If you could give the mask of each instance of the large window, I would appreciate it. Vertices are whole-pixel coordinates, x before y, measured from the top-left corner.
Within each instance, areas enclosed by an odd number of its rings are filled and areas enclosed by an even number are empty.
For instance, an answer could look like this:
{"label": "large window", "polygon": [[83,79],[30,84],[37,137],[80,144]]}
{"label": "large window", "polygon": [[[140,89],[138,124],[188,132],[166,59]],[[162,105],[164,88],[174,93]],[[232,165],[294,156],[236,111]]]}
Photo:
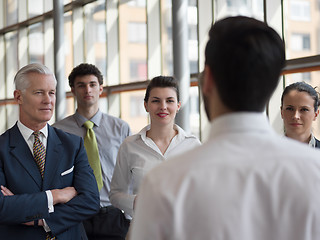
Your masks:
{"label": "large window", "polygon": [[[102,0],[92,1],[80,0],[76,1],[64,0],[63,44],[62,49],[64,56],[64,79],[60,80],[64,82],[67,96],[67,114],[73,113],[76,106],[68,85],[67,77],[74,66],[84,62],[95,64],[101,71],[104,77],[104,92],[100,100],[100,107],[102,111],[121,118],[128,122],[133,132],[137,132],[149,122],[148,116],[143,107],[143,99],[147,80],[158,75],[174,75],[173,51],[172,0],[140,0],[110,1]],[[305,81],[320,88],[319,60],[320,48],[320,7],[318,0],[284,0],[280,1],[252,0],[210,0],[206,1],[188,0],[187,22],[188,26],[188,44],[187,48],[190,71],[193,78],[189,91],[190,121],[190,130],[199,137],[204,131],[202,125],[206,117],[200,99],[196,77],[204,68],[204,50],[211,23],[227,16],[243,15],[266,21],[283,36],[286,49],[287,64],[283,81],[279,88],[294,81]],[[39,0],[2,0],[0,5],[0,109],[1,117],[0,132],[4,131],[17,120],[17,106],[13,100],[13,78],[18,69],[31,62],[41,62],[54,70],[54,52],[53,1]],[[279,110],[280,98],[276,96],[274,107],[270,107],[268,113],[274,113],[274,119],[270,118],[273,124],[279,122]]]}

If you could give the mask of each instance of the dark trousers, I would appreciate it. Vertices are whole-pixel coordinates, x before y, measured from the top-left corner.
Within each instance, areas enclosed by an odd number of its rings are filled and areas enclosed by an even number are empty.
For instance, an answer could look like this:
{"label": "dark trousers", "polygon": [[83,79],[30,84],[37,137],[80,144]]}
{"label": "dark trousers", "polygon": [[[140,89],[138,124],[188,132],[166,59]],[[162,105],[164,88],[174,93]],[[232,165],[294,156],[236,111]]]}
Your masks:
{"label": "dark trousers", "polygon": [[83,222],[86,232],[87,236],[89,240],[125,240],[126,235],[130,224],[130,220],[126,219],[122,211],[112,206],[108,206],[100,209],[99,213],[91,218]]}

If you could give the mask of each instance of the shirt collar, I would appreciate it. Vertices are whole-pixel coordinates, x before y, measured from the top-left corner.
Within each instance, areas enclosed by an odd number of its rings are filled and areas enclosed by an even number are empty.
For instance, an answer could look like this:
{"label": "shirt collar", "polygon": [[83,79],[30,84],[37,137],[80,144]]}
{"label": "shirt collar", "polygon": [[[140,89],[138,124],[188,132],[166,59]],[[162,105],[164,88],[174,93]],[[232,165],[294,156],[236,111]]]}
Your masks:
{"label": "shirt collar", "polygon": [[267,117],[265,113],[259,112],[235,112],[231,113],[225,114],[215,119],[211,123],[210,136],[211,138],[227,132],[244,132],[255,131],[264,132],[269,131],[267,132],[272,132],[272,128],[271,128]]}
{"label": "shirt collar", "polygon": [[[27,127],[23,124],[22,124],[20,120],[18,120],[17,125],[19,130],[24,138],[25,139],[29,139],[32,135],[34,131],[31,129]],[[48,134],[48,124],[46,124],[45,127],[39,130],[43,135],[47,140]]]}
{"label": "shirt collar", "polygon": [[[184,138],[193,136],[192,134],[188,134],[181,128],[176,124],[174,124],[173,128],[178,131],[178,134],[175,136],[179,139],[184,139]],[[139,131],[141,132],[137,133],[140,135],[142,140],[145,141],[146,141],[147,138],[146,133],[149,129],[150,130],[151,125],[150,124],[148,125]]]}
{"label": "shirt collar", "polygon": [[311,132],[311,138],[309,142],[309,146],[315,148],[316,145],[316,141],[314,136]]}
{"label": "shirt collar", "polygon": [[74,117],[79,127],[82,127],[84,123],[88,120],[92,121],[94,124],[95,125],[99,127],[102,117],[102,113],[99,109],[96,114],[90,119],[85,118],[85,117],[78,113],[78,111],[75,112]]}

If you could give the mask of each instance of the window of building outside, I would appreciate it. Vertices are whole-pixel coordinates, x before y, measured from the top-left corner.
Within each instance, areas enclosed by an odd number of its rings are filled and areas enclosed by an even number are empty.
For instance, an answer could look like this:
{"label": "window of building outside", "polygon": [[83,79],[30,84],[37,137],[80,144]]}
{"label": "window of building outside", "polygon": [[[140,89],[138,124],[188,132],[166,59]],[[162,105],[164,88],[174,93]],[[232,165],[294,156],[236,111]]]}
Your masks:
{"label": "window of building outside", "polygon": [[291,50],[296,51],[307,51],[311,50],[310,34],[306,33],[292,33],[290,41],[291,41]]}
{"label": "window of building outside", "polygon": [[146,80],[147,78],[147,66],[145,61],[143,60],[134,59],[130,60],[130,81],[133,82],[137,81]]}
{"label": "window of building outside", "polygon": [[129,22],[128,25],[128,39],[129,43],[137,43],[146,44],[146,39],[147,35],[146,34],[146,30],[147,28],[146,23],[140,22]]}
{"label": "window of building outside", "polygon": [[292,0],[290,3],[290,19],[296,21],[310,21],[311,19],[310,1],[300,0]]}
{"label": "window of building outside", "polygon": [[320,15],[319,0],[284,0],[283,4],[284,24],[284,31],[286,50],[286,55],[287,59],[292,59],[299,58],[316,55],[320,54]]}

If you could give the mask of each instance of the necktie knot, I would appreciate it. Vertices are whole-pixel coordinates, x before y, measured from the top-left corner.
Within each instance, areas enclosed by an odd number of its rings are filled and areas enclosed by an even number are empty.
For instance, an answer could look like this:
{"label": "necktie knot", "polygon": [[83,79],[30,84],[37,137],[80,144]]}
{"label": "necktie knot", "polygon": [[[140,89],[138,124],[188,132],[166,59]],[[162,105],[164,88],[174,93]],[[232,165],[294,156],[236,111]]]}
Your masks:
{"label": "necktie knot", "polygon": [[35,138],[39,138],[39,137],[41,133],[40,131],[35,131],[37,132],[33,132],[33,134]]}
{"label": "necktie knot", "polygon": [[94,125],[95,124],[91,121],[89,120],[87,121],[83,124],[86,129],[92,129]]}

